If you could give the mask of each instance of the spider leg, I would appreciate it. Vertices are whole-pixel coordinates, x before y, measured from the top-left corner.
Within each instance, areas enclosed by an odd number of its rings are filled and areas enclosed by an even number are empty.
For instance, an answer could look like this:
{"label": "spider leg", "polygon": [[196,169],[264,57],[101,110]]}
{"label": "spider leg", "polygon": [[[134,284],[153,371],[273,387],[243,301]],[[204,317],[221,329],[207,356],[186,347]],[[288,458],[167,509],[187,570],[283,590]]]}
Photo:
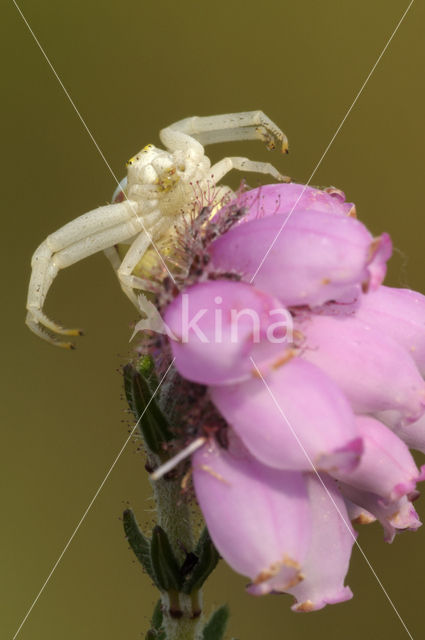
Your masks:
{"label": "spider leg", "polygon": [[168,146],[167,138],[170,132],[180,132],[192,137],[204,145],[230,141],[258,139],[266,143],[267,147],[272,150],[279,146],[284,154],[288,152],[288,141],[285,135],[275,123],[259,109],[258,111],[234,113],[203,117],[190,117],[176,122],[160,132],[160,138],[163,143]]}
{"label": "spider leg", "polygon": [[[150,281],[133,275],[133,271],[145,254],[151,243],[153,238],[158,237],[162,230],[169,226],[169,222],[165,220],[160,220],[150,228],[151,238],[144,234],[139,234],[135,239],[126,254],[118,269],[117,274],[123,290],[130,289],[136,300],[136,306],[140,311],[140,307],[137,301],[137,297],[133,289],[150,291],[154,290]],[[158,210],[158,217],[160,213]]]}
{"label": "spider leg", "polygon": [[186,159],[191,159],[198,162],[204,155],[204,149],[201,143],[192,136],[184,131],[174,128],[173,125],[161,130],[159,136],[161,141],[165,147],[174,152],[181,151]]}
{"label": "spider leg", "polygon": [[211,175],[214,182],[219,182],[227,173],[233,169],[270,175],[280,182],[291,182],[290,178],[281,174],[272,164],[268,163],[253,161],[243,157],[228,157],[221,160],[211,167]]}
{"label": "spider leg", "polygon": [[[128,201],[117,204],[101,207],[81,216],[52,234],[40,245],[34,254],[32,261],[32,273],[30,281],[27,304],[28,313],[26,321],[30,329],[50,342],[58,344],[55,338],[45,333],[44,328],[61,335],[79,335],[81,331],[73,329],[65,329],[47,318],[42,309],[47,293],[59,270],[68,266],[90,255],[124,241],[140,232],[143,227],[143,220],[137,216],[137,203],[133,201]],[[70,343],[64,343],[68,348]]]}
{"label": "spider leg", "polygon": [[[107,248],[103,252],[110,262],[115,272],[117,273],[121,265],[121,258],[118,251],[117,246]],[[122,290],[136,308],[140,309],[139,308],[137,297],[133,291],[132,288],[125,285],[120,280],[120,285]]]}

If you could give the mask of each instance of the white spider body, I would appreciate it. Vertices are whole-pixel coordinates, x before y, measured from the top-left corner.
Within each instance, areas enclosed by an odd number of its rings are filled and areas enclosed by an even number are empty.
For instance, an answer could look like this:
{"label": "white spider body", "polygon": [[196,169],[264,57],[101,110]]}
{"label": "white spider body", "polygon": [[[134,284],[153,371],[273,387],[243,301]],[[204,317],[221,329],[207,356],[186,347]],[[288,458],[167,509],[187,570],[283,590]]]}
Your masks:
{"label": "white spider body", "polygon": [[[70,348],[73,344],[59,341],[53,334],[66,335],[80,335],[80,330],[65,329],[45,316],[42,310],[47,293],[59,270],[103,249],[116,271],[123,290],[137,307],[136,290],[150,290],[151,282],[134,275],[134,270],[151,245],[157,251],[159,259],[163,261],[155,245],[193,211],[194,200],[200,196],[218,203],[229,188],[215,185],[232,169],[251,171],[268,174],[279,180],[287,180],[270,163],[254,162],[244,158],[225,158],[212,166],[204,151],[203,144],[246,139],[261,139],[271,148],[275,148],[275,141],[281,144],[283,152],[287,151],[287,137],[260,111],[201,118],[195,117],[180,121],[160,131],[160,138],[167,150],[148,145],[127,162],[127,176],[119,185],[114,195],[112,204],[97,208],[75,219],[47,237],[34,253],[32,260],[32,273],[28,293],[26,322],[31,330],[53,344]],[[116,246],[121,243],[130,244],[129,249],[121,262]]]}

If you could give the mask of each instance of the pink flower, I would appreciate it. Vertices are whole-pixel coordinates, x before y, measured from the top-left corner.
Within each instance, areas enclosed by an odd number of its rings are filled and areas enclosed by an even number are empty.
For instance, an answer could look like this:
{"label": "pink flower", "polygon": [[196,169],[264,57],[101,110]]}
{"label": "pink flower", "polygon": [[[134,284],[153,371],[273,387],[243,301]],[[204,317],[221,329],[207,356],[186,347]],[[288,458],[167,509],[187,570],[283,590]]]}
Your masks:
{"label": "pink flower", "polygon": [[[176,370],[189,382],[208,386],[208,397],[227,426],[227,438],[214,439],[214,430],[199,430],[211,437],[191,456],[195,491],[214,544],[231,567],[250,578],[249,593],[290,592],[295,598],[294,611],[308,611],[351,598],[352,593],[344,584],[355,534],[350,522],[382,522],[387,542],[400,530],[414,530],[421,524],[410,500],[417,496],[416,483],[424,479],[424,471],[417,468],[407,446],[425,450],[425,297],[415,292],[382,286],[392,245],[387,233],[375,239],[355,216],[355,209],[336,188],[323,191],[294,184],[268,185],[242,194],[212,220],[213,230],[193,261],[204,266],[188,279],[164,310],[163,319],[177,340],[169,340]],[[225,220],[241,207],[244,213],[227,226]]]}

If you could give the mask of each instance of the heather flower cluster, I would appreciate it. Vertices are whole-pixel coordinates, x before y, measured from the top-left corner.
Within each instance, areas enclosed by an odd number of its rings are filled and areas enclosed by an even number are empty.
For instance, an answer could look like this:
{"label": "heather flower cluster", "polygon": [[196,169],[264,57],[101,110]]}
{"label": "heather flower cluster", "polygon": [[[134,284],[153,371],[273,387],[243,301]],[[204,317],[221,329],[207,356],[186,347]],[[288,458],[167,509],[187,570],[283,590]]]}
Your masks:
{"label": "heather flower cluster", "polygon": [[225,232],[210,240],[200,269],[172,299],[163,312],[177,371],[185,380],[207,387],[208,398],[228,426],[225,440],[209,437],[192,456],[193,485],[211,536],[221,555],[234,570],[250,578],[249,592],[256,595],[286,591],[295,598],[294,611],[312,611],[353,597],[345,581],[355,535],[351,522],[366,523],[377,520],[382,524],[386,541],[391,542],[398,532],[417,529],[421,524],[411,501],[419,496],[415,486],[425,475],[416,465],[408,447],[425,451],[425,297],[413,291],[383,286],[392,241],[386,233],[376,239],[356,217],[355,209],[338,189],[319,190],[296,184],[269,185],[240,194],[236,201],[216,214],[223,219],[235,210],[243,213]]}

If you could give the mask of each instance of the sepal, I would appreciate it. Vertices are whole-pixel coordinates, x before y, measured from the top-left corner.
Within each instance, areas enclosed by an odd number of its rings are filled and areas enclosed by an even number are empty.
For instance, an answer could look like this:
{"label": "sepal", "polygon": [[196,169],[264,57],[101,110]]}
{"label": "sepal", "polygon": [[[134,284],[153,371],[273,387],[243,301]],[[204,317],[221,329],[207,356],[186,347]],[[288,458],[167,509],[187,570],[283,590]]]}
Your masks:
{"label": "sepal", "polygon": [[193,569],[184,584],[182,589],[184,593],[189,594],[193,591],[201,588],[205,581],[215,568],[220,558],[220,557],[209,535],[207,528],[205,527],[197,543],[194,553],[197,558],[197,561]]}
{"label": "sepal", "polygon": [[162,605],[161,600],[158,600],[153,612],[151,622],[151,629],[147,633],[144,640],[166,640],[166,633],[162,628],[163,618]]}
{"label": "sepal", "polygon": [[227,605],[223,605],[213,613],[204,628],[202,638],[204,640],[223,640],[229,616],[229,610]]}
{"label": "sepal", "polygon": [[155,581],[159,588],[164,591],[169,591],[171,590],[180,591],[182,586],[182,580],[179,565],[173,551],[166,532],[158,524],[153,528],[150,550],[150,554],[152,567],[155,577]]}
{"label": "sepal", "polygon": [[133,511],[130,509],[126,509],[123,514],[123,522],[125,534],[130,546],[136,557],[155,584],[159,589],[159,585],[152,567],[151,558],[150,540],[144,536],[137,523]]}
{"label": "sepal", "polygon": [[124,387],[126,398],[130,408],[139,424],[145,443],[152,452],[156,454],[163,452],[163,443],[170,440],[172,437],[167,420],[157,403],[156,398],[152,399],[152,395],[155,390],[151,388],[152,378],[154,375],[152,366],[145,358],[139,368],[139,372],[133,365],[129,364],[124,366]]}

